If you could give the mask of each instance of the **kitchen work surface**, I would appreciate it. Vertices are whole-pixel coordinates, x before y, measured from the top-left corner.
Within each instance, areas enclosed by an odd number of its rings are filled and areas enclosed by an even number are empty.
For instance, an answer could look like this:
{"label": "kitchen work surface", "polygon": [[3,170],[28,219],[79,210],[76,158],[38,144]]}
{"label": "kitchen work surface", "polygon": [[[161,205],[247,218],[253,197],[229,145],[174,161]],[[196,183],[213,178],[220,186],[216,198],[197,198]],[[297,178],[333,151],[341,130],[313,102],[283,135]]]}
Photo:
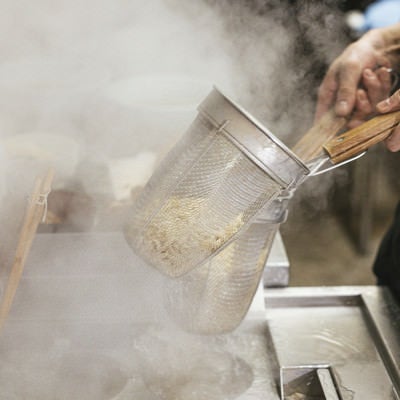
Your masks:
{"label": "kitchen work surface", "polygon": [[370,286],[357,287],[259,288],[247,317],[235,331],[222,335],[195,335],[182,331],[170,317],[163,304],[165,278],[155,270],[143,264],[133,253],[120,233],[37,234],[10,313],[0,336],[0,385],[3,397],[11,400],[24,398],[45,400],[78,398],[83,400],[214,399],[266,400],[293,399],[363,399],[367,398],[394,399],[399,391],[400,344],[399,337],[400,311],[386,290]]}
{"label": "kitchen work surface", "polygon": [[284,399],[398,399],[400,386],[400,319],[399,308],[387,290],[371,286],[358,287],[321,287],[276,289],[265,293],[267,321],[271,338],[281,372],[281,388]]}

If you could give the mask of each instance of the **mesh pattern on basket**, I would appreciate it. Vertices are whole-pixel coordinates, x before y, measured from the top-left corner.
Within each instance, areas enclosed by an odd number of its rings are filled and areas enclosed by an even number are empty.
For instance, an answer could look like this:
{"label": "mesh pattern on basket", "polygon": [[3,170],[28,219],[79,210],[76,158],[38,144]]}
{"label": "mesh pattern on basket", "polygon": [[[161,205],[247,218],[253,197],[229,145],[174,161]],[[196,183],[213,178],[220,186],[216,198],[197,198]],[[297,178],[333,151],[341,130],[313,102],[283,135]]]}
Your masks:
{"label": "mesh pattern on basket", "polygon": [[210,256],[214,255],[230,242],[241,229],[245,228],[257,212],[280,193],[280,185],[262,170],[223,134],[218,132],[205,118],[199,115],[187,132],[165,160],[161,164],[144,189],[134,207],[131,220],[126,231],[127,240],[138,254],[149,263],[170,276],[181,276],[207,260]]}
{"label": "mesh pattern on basket", "polygon": [[165,304],[170,315],[183,329],[193,332],[205,334],[213,334],[231,331],[241,322],[247,312],[261,279],[263,269],[276,233],[279,227],[279,223],[270,223],[254,222],[232,242],[208,262],[198,267],[180,278],[169,280],[165,288]]}

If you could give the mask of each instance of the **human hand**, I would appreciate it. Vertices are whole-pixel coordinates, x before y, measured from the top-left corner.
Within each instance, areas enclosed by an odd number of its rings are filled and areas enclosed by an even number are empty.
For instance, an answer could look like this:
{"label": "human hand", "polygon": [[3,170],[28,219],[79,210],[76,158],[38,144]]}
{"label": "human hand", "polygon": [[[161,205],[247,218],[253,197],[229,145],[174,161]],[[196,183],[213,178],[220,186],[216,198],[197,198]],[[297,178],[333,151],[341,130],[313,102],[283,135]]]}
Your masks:
{"label": "human hand", "polygon": [[358,91],[360,84],[364,79],[365,71],[373,71],[378,66],[390,68],[391,64],[385,52],[385,43],[384,36],[381,30],[372,30],[367,33],[357,41],[348,46],[344,51],[330,66],[319,88],[317,105],[315,118],[317,120],[333,106],[337,116],[350,116],[359,101],[358,107],[362,110],[366,107],[364,92]]}
{"label": "human hand", "polygon": [[[368,69],[364,70],[361,83],[363,88],[357,89],[354,110],[348,123],[348,128],[353,128],[361,124],[371,116],[377,113],[385,113],[400,110],[400,91],[395,92],[394,96],[389,97],[391,88],[391,70],[383,67],[375,71]],[[385,145],[390,151],[395,152],[400,151],[400,127],[397,127],[385,141]]]}
{"label": "human hand", "polygon": [[362,72],[361,83],[360,82],[361,87],[357,89],[354,108],[348,123],[348,128],[353,128],[359,125],[376,113],[376,105],[389,96],[392,84],[391,79],[391,70],[385,67],[381,67],[374,71],[368,68]]}
{"label": "human hand", "polygon": [[[383,101],[379,102],[376,107],[377,111],[381,113],[386,113],[400,110],[400,90],[397,90],[394,94]],[[400,125],[398,125],[393,131],[390,135],[385,141],[385,144],[389,151],[395,152],[400,151]]]}

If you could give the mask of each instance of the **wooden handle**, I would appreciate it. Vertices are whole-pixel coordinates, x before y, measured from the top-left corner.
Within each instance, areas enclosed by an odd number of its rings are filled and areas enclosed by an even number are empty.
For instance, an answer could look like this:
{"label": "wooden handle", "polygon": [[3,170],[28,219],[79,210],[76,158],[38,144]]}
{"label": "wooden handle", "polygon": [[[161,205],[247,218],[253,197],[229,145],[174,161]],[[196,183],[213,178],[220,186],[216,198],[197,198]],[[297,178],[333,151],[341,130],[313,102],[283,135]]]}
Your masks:
{"label": "wooden handle", "polygon": [[293,151],[302,161],[307,162],[324,153],[323,146],[326,142],[333,138],[340,131],[344,128],[347,122],[347,119],[343,117],[337,117],[332,109],[322,116],[322,117],[299,141],[292,149]]}
{"label": "wooden handle", "polygon": [[37,179],[35,185],[30,202],[28,204],[15,255],[14,261],[0,306],[0,329],[2,328],[10,310],[20,279],[22,275],[25,263],[35,235],[37,228],[40,223],[46,208],[46,198],[51,189],[51,185],[54,174],[53,170],[49,170],[46,176]]}
{"label": "wooden handle", "polygon": [[336,163],[344,161],[366,150],[375,144],[385,139],[389,136],[393,129],[400,121],[400,111],[394,112],[377,116],[357,127],[348,131],[343,134],[336,137],[326,143],[323,147],[330,157],[332,162]]}

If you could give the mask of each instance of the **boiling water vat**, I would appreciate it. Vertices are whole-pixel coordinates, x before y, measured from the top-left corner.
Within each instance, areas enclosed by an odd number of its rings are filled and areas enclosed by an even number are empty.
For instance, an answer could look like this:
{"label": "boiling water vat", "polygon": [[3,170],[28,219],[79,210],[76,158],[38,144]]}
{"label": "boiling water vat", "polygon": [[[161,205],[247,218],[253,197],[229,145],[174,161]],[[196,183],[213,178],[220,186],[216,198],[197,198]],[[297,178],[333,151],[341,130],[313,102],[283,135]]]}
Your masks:
{"label": "boiling water vat", "polygon": [[255,399],[276,400],[278,395],[272,372],[272,364],[267,353],[268,344],[259,326],[248,326],[228,335],[210,336],[196,336],[154,325],[106,325],[89,324],[86,332],[77,325],[63,322],[62,327],[55,325],[47,327],[55,332],[37,335],[34,331],[35,327],[27,322],[23,324],[24,329],[33,330],[22,338],[19,334],[17,327],[8,327],[6,334],[16,333],[17,339],[3,342],[0,348],[0,381],[1,393],[8,400],[68,400],[72,399],[89,400],[187,400],[240,400]]}
{"label": "boiling water vat", "polygon": [[200,400],[279,400],[279,373],[284,368],[296,371],[306,366],[313,372],[331,372],[341,400],[362,399],[394,400],[400,391],[400,310],[386,291],[375,288],[307,288],[267,289],[265,293],[266,311],[263,307],[264,293],[261,289],[261,310],[250,314],[234,333],[206,336],[186,334],[169,322],[162,300],[162,284],[157,279],[161,274],[146,266],[135,256],[120,233],[60,234],[37,234],[9,316],[0,336],[0,398],[10,400],[71,400],[167,400],[171,399]]}
{"label": "boiling water vat", "polygon": [[169,321],[163,302],[161,274],[145,265],[135,256],[120,233],[60,234],[37,234],[8,319],[0,337],[0,394],[7,393],[6,400],[59,400],[73,399],[86,400],[179,400],[234,400],[275,400],[279,398],[275,378],[276,369],[269,339],[266,335],[264,319],[246,321],[233,333],[221,335],[192,335],[182,331]]}
{"label": "boiling water vat", "polygon": [[85,352],[62,352],[52,353],[52,349],[41,349],[41,351],[18,351],[2,351],[0,358],[0,375],[1,399],[18,400],[24,399],[31,400],[69,400],[73,399],[90,400],[108,400],[114,398],[126,385],[128,378],[127,373],[115,359],[95,353]]}
{"label": "boiling water vat", "polygon": [[193,336],[185,336],[155,328],[153,332],[148,331],[135,339],[135,345],[133,356],[141,364],[139,373],[148,391],[158,398],[168,400],[222,400],[235,399],[250,387],[254,379],[252,367],[241,358],[223,348],[227,346],[216,345],[212,340],[206,340]]}

